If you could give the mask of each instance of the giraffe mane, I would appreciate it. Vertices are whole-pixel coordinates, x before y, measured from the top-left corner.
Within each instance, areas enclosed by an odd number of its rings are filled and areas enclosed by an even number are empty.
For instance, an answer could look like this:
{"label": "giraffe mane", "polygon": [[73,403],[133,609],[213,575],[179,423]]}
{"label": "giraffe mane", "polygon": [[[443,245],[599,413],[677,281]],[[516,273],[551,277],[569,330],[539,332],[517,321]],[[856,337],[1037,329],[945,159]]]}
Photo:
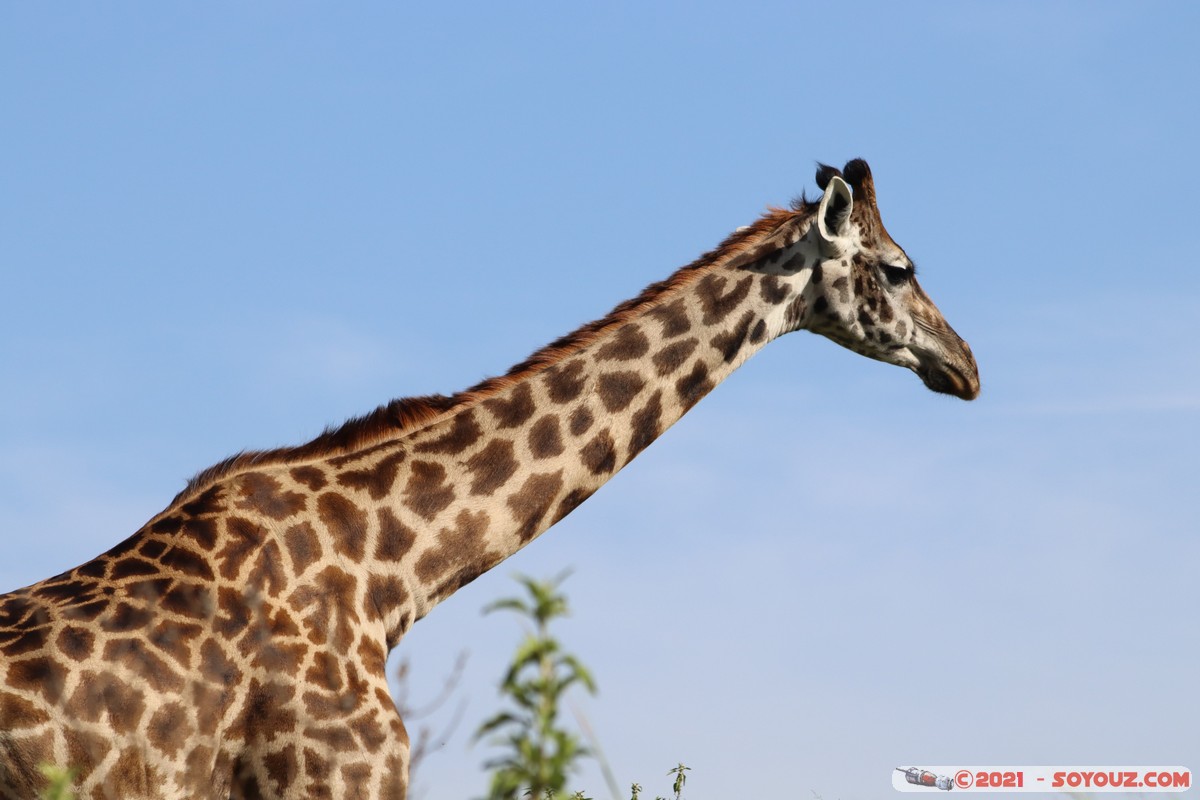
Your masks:
{"label": "giraffe mane", "polygon": [[241,451],[197,473],[170,504],[174,506],[200,493],[222,479],[245,470],[262,466],[296,463],[327,457],[346,455],[396,438],[424,428],[451,412],[477,403],[550,366],[561,362],[588,345],[609,329],[658,304],[680,287],[689,284],[702,270],[755,251],[770,234],[789,222],[801,224],[815,213],[816,205],[803,197],[793,200],[790,209],[770,208],[754,223],[731,234],[715,248],[691,263],[678,269],[667,279],[650,284],[638,295],[619,304],[604,317],[588,323],[537,350],[502,375],[487,378],[475,385],[452,395],[436,394],[395,399],[366,414],[349,420],[339,426],[332,426],[304,445]]}

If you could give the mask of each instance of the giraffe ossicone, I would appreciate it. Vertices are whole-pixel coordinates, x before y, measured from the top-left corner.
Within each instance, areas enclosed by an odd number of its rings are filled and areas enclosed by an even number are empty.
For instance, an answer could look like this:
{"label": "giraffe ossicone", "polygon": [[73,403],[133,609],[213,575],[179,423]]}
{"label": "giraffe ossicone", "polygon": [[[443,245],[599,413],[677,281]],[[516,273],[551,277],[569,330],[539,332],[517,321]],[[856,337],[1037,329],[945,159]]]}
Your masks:
{"label": "giraffe ossicone", "polygon": [[840,170],[820,167],[821,200],[770,210],[752,225],[739,228],[714,250],[591,323],[549,345],[507,372],[455,395],[396,400],[298,447],[240,454],[199,474],[171,504],[131,537],[80,567],[0,597],[0,798],[31,798],[41,790],[43,762],[73,768],[80,800],[107,798],[403,798],[407,792],[408,737],[387,689],[386,656],[410,627],[450,594],[512,554],[577,507],[751,355],[785,332],[811,330],[863,355],[911,369],[934,391],[972,400],[980,390],[974,357],[917,283],[912,262],[882,226],[869,167],[857,159]]}

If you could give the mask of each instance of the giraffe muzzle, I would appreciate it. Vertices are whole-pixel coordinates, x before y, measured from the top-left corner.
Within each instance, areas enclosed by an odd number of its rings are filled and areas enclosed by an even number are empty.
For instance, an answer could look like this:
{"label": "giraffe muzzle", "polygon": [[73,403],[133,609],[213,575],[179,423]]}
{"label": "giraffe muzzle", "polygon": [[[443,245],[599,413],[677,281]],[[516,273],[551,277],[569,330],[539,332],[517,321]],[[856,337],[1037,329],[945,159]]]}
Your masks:
{"label": "giraffe muzzle", "polygon": [[969,401],[978,398],[981,388],[977,364],[969,345],[952,330],[948,330],[937,337],[940,352],[918,352],[918,365],[913,369],[931,391],[951,395]]}
{"label": "giraffe muzzle", "polygon": [[927,388],[935,392],[952,395],[964,400],[972,400],[977,398],[980,392],[980,386],[978,377],[974,375],[968,376],[954,370],[939,370],[926,372],[918,372]]}

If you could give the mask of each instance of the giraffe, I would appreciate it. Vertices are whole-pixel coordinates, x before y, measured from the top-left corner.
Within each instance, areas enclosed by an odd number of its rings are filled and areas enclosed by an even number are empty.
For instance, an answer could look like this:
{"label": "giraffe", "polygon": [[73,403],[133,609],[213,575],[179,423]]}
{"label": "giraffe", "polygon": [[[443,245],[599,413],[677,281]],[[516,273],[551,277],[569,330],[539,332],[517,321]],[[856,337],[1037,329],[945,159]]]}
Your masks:
{"label": "giraffe", "polygon": [[768,212],[689,265],[497,376],[459,393],[394,400],[301,446],[238,454],[198,474],[171,503],[129,538],[80,567],[0,597],[0,797],[33,798],[42,786],[39,763],[70,766],[79,798],[404,798],[410,745],[386,683],[385,659],[413,624],[458,589],[516,552],[583,502],[749,357],[783,333],[808,329],[864,356],[909,368],[933,391],[973,400],[980,388],[975,358],[917,283],[912,262],[881,224],[870,168],[859,158],[839,169],[821,165],[816,175],[822,196]]}

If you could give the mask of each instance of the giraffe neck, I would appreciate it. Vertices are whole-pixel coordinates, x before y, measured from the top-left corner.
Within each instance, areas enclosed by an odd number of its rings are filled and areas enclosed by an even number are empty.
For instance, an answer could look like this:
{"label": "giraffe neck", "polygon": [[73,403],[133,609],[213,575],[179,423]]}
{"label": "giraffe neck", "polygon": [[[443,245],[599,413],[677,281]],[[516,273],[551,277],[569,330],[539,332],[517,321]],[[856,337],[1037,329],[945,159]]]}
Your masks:
{"label": "giraffe neck", "polygon": [[816,264],[812,246],[795,223],[785,230],[768,231],[754,247],[699,271],[605,327],[587,341],[537,369],[523,371],[485,398],[460,404],[430,424],[392,441],[289,471],[314,470],[330,488],[316,491],[315,507],[320,523],[361,566],[370,596],[364,602],[379,609],[390,645],[441,600],[517,551],[577,507],[750,356],[776,336],[804,325],[810,270],[797,270],[798,263]]}
{"label": "giraffe neck", "polygon": [[[583,502],[748,358],[780,334],[809,325],[810,307],[819,322],[823,304],[820,266],[809,213],[776,211],[729,238],[721,247],[622,305],[607,317],[553,343],[507,373],[456,396],[397,401],[298,448],[242,454],[201,474],[175,502],[147,525],[144,535],[162,538],[171,558],[187,560],[194,547],[216,559],[205,572],[301,608],[314,636],[332,626],[335,648],[350,646],[350,630],[359,629],[389,648],[438,602],[517,551]],[[334,625],[322,609],[337,607],[345,625]],[[141,534],[110,553],[136,545]]]}

